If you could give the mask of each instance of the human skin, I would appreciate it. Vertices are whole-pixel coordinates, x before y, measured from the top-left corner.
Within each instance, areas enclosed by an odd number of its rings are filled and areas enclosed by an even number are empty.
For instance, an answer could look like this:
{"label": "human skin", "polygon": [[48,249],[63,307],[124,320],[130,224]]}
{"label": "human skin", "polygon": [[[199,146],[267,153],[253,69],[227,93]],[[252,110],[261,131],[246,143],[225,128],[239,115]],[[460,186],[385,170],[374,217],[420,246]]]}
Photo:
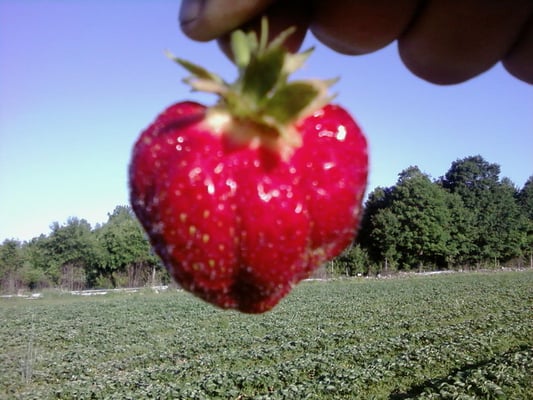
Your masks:
{"label": "human skin", "polygon": [[428,0],[355,0],[351,1],[295,0],[288,1],[262,0],[183,0],[180,12],[180,24],[184,33],[193,40],[206,41],[216,39],[225,53],[229,54],[229,33],[237,28],[258,29],[260,16],[268,15],[271,31],[271,37],[290,26],[297,26],[297,31],[286,44],[292,50],[297,50],[310,30],[320,42],[340,53],[351,55],[361,55],[376,51],[396,40],[401,59],[410,71],[425,80],[438,84],[454,84],[468,80],[486,71],[499,62],[515,77],[533,85],[533,0]]}

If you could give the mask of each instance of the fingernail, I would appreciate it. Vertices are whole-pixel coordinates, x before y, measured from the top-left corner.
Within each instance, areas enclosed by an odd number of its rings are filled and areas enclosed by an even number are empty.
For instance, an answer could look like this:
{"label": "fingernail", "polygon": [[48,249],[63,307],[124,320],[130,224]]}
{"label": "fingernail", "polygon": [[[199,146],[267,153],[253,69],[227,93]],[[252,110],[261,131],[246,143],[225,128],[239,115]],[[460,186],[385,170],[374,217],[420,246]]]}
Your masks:
{"label": "fingernail", "polygon": [[181,24],[185,24],[195,20],[201,15],[203,8],[204,4],[204,0],[183,0],[181,6],[179,15],[179,19]]}

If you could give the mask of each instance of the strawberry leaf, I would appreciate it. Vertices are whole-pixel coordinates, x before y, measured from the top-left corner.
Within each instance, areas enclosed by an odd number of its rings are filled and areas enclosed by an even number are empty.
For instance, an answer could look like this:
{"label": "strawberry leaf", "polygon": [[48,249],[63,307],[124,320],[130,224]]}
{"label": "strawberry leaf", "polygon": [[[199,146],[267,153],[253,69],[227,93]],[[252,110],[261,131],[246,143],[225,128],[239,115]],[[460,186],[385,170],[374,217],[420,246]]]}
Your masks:
{"label": "strawberry leaf", "polygon": [[278,82],[282,72],[285,55],[285,51],[280,48],[274,48],[257,57],[252,57],[242,77],[242,90],[244,95],[259,104],[263,102],[268,93],[275,87]]}
{"label": "strawberry leaf", "polygon": [[231,47],[235,62],[238,67],[242,68],[246,67],[249,63],[251,58],[251,54],[252,46],[248,35],[242,31],[236,31],[231,37]]}
{"label": "strawberry leaf", "polygon": [[[227,110],[230,115],[244,121],[248,121],[266,127],[269,135],[283,138],[280,142],[285,142],[294,147],[299,145],[298,140],[292,140],[293,123],[298,119],[310,114],[330,102],[332,97],[328,95],[328,89],[336,81],[312,80],[288,82],[289,76],[303,65],[312,52],[312,48],[304,52],[293,54],[284,45],[285,41],[295,31],[294,27],[288,28],[269,41],[268,23],[265,16],[261,21],[261,30],[259,35],[254,31],[246,32],[238,30],[231,34],[231,48],[234,60],[238,67],[238,79],[230,85],[217,75],[197,65],[167,53],[168,56],[191,73],[184,81],[196,91],[210,92],[219,95],[218,108]],[[264,132],[259,134],[264,137]]]}
{"label": "strawberry leaf", "polygon": [[284,72],[287,76],[291,74],[302,67],[306,61],[313,52],[315,48],[311,48],[301,53],[291,54],[287,54],[284,61]]}
{"label": "strawberry leaf", "polygon": [[275,119],[278,123],[287,124],[296,118],[316,97],[319,92],[315,86],[305,82],[300,81],[298,82],[291,82],[278,89],[274,95],[269,100],[265,107],[265,113]]}
{"label": "strawberry leaf", "polygon": [[283,47],[283,44],[287,39],[290,36],[296,31],[296,27],[292,26],[283,31],[276,37],[272,40],[268,46],[268,49],[280,48]]}
{"label": "strawberry leaf", "polygon": [[196,77],[203,80],[209,80],[218,83],[224,83],[223,79],[219,76],[215,74],[210,72],[204,68],[196,64],[190,62],[186,60],[173,56],[171,53],[167,52],[167,56],[180,65]]}

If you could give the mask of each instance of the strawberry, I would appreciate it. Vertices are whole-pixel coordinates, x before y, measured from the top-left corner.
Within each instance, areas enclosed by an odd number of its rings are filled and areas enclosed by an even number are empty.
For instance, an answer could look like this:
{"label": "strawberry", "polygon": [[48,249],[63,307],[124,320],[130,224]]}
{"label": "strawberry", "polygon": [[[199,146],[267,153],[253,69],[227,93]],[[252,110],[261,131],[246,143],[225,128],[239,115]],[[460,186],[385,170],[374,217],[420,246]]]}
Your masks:
{"label": "strawberry", "polygon": [[292,32],[287,30],[267,45],[267,23],[263,23],[261,37],[237,31],[232,35],[232,44],[239,73],[238,79],[231,85],[207,70],[178,58],[173,59],[193,74],[185,80],[195,89],[217,93],[221,98],[216,105],[209,107],[190,101],[175,104],[166,109],[141,135],[135,144],[129,171],[131,203],[153,246],[172,276],[184,289],[217,306],[249,313],[260,313],[271,309],[301,280],[309,276],[318,266],[339,254],[355,238],[367,176],[367,145],[361,130],[346,110],[331,103],[326,91],[333,81],[288,81],[288,75],[301,66],[310,53],[290,54],[283,48],[283,41]]}

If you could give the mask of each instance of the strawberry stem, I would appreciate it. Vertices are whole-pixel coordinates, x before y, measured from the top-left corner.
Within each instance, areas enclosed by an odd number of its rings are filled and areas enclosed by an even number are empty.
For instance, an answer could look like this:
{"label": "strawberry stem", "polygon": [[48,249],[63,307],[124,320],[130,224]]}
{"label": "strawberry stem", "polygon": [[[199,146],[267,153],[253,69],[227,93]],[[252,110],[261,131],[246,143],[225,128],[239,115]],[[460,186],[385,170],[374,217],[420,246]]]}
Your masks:
{"label": "strawberry stem", "polygon": [[216,108],[226,111],[235,118],[266,127],[265,131],[274,132],[291,146],[299,145],[299,140],[294,137],[292,126],[297,120],[310,114],[330,102],[333,96],[328,95],[328,89],[337,80],[312,80],[288,81],[288,76],[302,66],[314,49],[294,54],[289,52],[283,45],[286,40],[297,29],[293,26],[282,32],[269,43],[268,38],[268,22],[265,16],[261,21],[261,31],[258,39],[255,32],[244,33],[241,29],[233,32],[231,38],[231,47],[239,73],[237,80],[231,84],[226,83],[221,77],[197,65],[167,53],[169,57],[193,74],[183,80],[195,90],[217,94],[221,98]]}

